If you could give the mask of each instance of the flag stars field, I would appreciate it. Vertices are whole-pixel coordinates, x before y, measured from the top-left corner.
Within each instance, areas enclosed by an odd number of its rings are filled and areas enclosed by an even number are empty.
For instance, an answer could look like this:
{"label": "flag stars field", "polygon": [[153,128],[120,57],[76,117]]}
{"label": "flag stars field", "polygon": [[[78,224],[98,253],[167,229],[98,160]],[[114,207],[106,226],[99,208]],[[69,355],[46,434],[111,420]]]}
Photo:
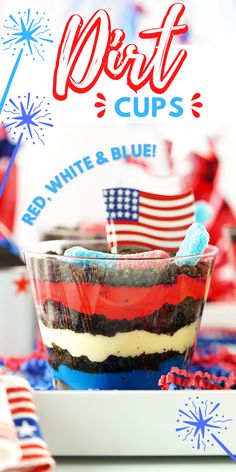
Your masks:
{"label": "flag stars field", "polygon": [[37,432],[37,427],[33,425],[30,425],[27,421],[23,421],[21,425],[16,428],[17,430],[18,435],[22,438],[28,437],[32,437],[34,434],[36,430]]}

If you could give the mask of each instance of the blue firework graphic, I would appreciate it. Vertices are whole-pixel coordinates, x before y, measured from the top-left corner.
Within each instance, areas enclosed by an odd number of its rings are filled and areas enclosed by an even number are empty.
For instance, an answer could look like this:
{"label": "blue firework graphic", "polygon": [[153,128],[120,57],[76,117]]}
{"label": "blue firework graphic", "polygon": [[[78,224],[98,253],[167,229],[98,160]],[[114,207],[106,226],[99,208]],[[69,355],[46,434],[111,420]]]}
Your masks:
{"label": "blue firework graphic", "polygon": [[50,104],[46,99],[46,97],[41,97],[37,96],[33,98],[29,92],[27,95],[22,96],[18,96],[17,100],[10,99],[4,107],[4,118],[2,123],[14,142],[18,141],[21,135],[27,141],[31,141],[34,145],[37,141],[44,144],[45,128],[53,127],[50,109]]}
{"label": "blue firework graphic", "polygon": [[208,400],[203,401],[198,396],[194,399],[189,397],[188,402],[185,403],[185,408],[178,410],[178,414],[176,432],[180,440],[188,442],[191,445],[192,449],[196,449],[206,451],[207,447],[212,447],[218,444],[235,462],[236,459],[222,441],[221,436],[223,432],[228,430],[228,424],[232,422],[232,418],[226,418],[224,414],[222,414],[219,401],[218,404]]}
{"label": "blue firework graphic", "polygon": [[5,51],[8,51],[12,56],[16,56],[16,59],[5,87],[0,103],[0,113],[2,113],[3,108],[23,55],[31,57],[34,61],[38,58],[44,61],[45,46],[48,44],[53,43],[51,30],[49,26],[50,22],[50,18],[47,18],[46,12],[41,13],[37,10],[34,15],[29,8],[27,11],[21,12],[20,11],[14,16],[11,14],[5,21],[3,27],[4,34],[1,38]]}
{"label": "blue firework graphic", "polygon": [[26,56],[32,56],[33,60],[40,58],[44,61],[45,45],[49,43],[53,43],[50,25],[50,19],[47,17],[46,12],[42,12],[37,11],[32,13],[31,9],[22,12],[20,10],[16,15],[10,14],[8,18],[4,20],[3,29],[4,33],[1,39],[3,43],[4,49],[10,51],[13,57],[23,50]]}
{"label": "blue firework graphic", "polygon": [[22,97],[18,96],[17,100],[10,99],[4,108],[5,120],[1,121],[4,127],[11,136],[12,141],[15,143],[15,147],[11,157],[3,179],[0,186],[0,199],[3,193],[12,167],[20,147],[21,142],[24,136],[26,141],[30,141],[34,144],[38,141],[44,144],[44,128],[53,127],[51,115],[49,110],[50,104],[45,97],[40,98],[39,96],[32,98],[30,93]]}

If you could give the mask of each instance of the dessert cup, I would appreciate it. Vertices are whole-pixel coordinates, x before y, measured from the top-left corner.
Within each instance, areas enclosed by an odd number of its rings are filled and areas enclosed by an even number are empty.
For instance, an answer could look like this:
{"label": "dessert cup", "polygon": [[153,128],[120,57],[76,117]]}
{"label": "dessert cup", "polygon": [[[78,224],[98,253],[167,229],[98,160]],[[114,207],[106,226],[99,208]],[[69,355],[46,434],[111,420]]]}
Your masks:
{"label": "dessert cup", "polygon": [[230,263],[231,263],[234,270],[235,276],[235,282],[236,280],[236,226],[225,225],[224,230],[226,237],[227,245],[229,252],[229,257]]}
{"label": "dessert cup", "polygon": [[234,278],[233,277],[234,287],[234,294],[236,299],[236,226],[229,225],[225,225],[223,229],[224,229],[225,240],[226,242],[226,246],[228,253],[228,258],[233,270]]}
{"label": "dessert cup", "polygon": [[[101,258],[74,257],[63,255],[66,249],[76,245],[74,241],[48,241],[40,243],[29,251],[24,252],[32,286],[34,299],[43,341],[48,353],[55,388],[81,390],[93,389],[110,390],[136,390],[157,389],[160,376],[169,372],[172,367],[187,368],[192,355],[211,278],[217,248],[209,245],[204,254],[188,257],[188,266],[182,257],[152,258],[150,251],[135,258],[133,254],[138,252],[137,248],[131,248],[132,253]],[[101,251],[107,243],[100,241],[80,241],[79,245],[86,248]]]}
{"label": "dessert cup", "polygon": [[35,312],[31,290],[29,285],[28,274],[25,266],[20,258],[9,251],[7,243],[4,247],[0,245],[0,357],[19,356],[17,357],[27,356],[32,352],[35,340],[37,336],[36,329],[36,321]]}

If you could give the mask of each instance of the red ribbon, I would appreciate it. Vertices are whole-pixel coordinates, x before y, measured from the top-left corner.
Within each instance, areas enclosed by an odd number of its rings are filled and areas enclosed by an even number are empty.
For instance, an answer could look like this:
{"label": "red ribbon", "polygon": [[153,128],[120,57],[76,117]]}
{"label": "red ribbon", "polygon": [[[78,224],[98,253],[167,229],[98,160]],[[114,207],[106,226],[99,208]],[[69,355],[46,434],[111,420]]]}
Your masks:
{"label": "red ribbon", "polygon": [[205,372],[200,371],[193,373],[182,370],[174,366],[167,375],[162,375],[158,383],[162,390],[169,390],[171,384],[184,388],[194,388],[200,390],[226,390],[230,389],[234,385],[236,385],[236,371],[232,372],[229,377],[222,376],[218,377],[212,374]]}
{"label": "red ribbon", "polygon": [[196,365],[207,366],[207,369],[208,368],[216,366],[220,366],[226,370],[230,372],[230,371],[236,371],[236,355],[235,353],[231,353],[227,348],[221,347],[218,352],[214,353],[205,354],[205,352],[202,356],[201,351],[195,352],[193,357],[192,364]]}

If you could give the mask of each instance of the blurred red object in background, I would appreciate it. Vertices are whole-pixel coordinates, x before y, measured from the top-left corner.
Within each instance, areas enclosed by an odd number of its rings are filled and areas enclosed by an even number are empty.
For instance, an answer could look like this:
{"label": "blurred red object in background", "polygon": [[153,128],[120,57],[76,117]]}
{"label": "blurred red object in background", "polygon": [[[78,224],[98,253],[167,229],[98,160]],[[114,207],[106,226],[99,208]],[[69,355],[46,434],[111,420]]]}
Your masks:
{"label": "blurred red object in background", "polygon": [[218,181],[220,174],[220,163],[217,154],[214,140],[209,140],[209,151],[205,156],[195,152],[190,153],[187,159],[190,164],[191,172],[185,177],[184,181],[187,188],[192,187],[196,201],[203,200],[210,204],[214,211],[213,217],[206,226],[210,236],[210,243],[219,247],[219,253],[213,275],[208,299],[211,301],[226,301],[235,300],[235,279],[231,272],[227,271],[227,265],[229,268],[229,261],[228,248],[225,242],[223,231],[225,225],[231,225],[236,226],[236,219],[233,210],[227,202],[219,192]]}
{"label": "blurred red object in background", "polygon": [[[13,231],[15,216],[16,207],[17,191],[17,169],[16,164],[13,164],[12,168],[10,173],[3,193],[0,199],[0,220],[12,233]],[[11,156],[15,146],[9,142],[4,128],[0,126],[0,186],[3,179],[9,163],[9,159]],[[0,238],[2,235],[0,231]]]}

